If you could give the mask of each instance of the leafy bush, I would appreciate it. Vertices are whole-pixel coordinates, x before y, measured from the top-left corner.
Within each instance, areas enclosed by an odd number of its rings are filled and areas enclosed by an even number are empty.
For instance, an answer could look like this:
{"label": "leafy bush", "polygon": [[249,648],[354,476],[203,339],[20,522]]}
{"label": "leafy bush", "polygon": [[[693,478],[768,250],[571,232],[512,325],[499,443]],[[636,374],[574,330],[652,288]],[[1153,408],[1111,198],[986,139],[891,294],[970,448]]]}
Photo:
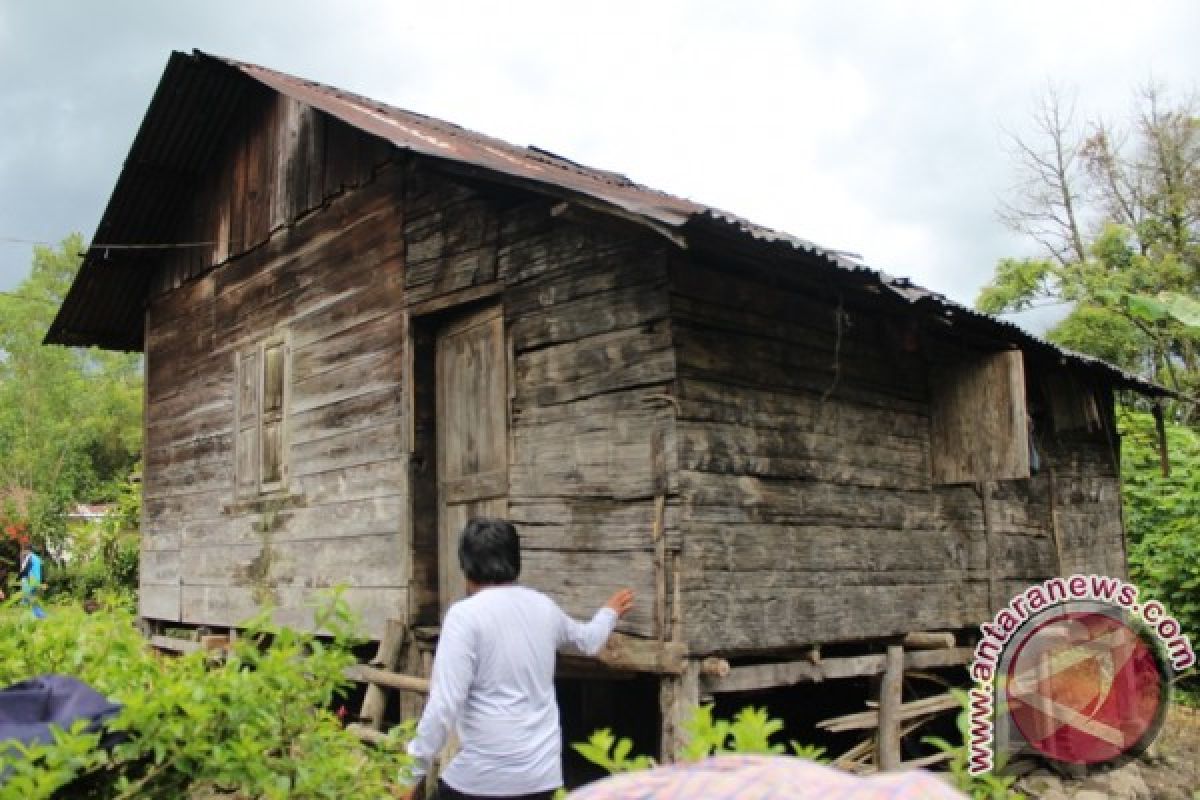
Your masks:
{"label": "leafy bush", "polygon": [[392,745],[367,750],[328,709],[347,687],[341,672],[352,662],[352,620],[344,603],[336,598],[318,614],[323,628],[333,634],[332,641],[272,625],[269,610],[252,620],[224,662],[218,663],[202,652],[166,658],[148,649],[128,612],[112,607],[90,615],[73,605],[55,605],[46,620],[34,621],[27,610],[11,602],[0,608],[0,685],[55,672],[77,677],[125,707],[109,727],[128,737],[109,752],[97,749],[99,735],[75,731],[58,733],[54,744],[0,754],[0,772],[10,770],[0,797],[33,800],[52,796],[57,790],[79,798],[165,798],[223,796],[234,798],[388,797],[407,760],[398,747],[406,729],[391,733]]}
{"label": "leafy bush", "polygon": [[[766,709],[747,707],[738,712],[731,721],[714,717],[712,704],[697,706],[685,722],[686,742],[677,754],[679,761],[696,761],[715,754],[739,753],[746,754],[783,754],[786,749],[784,745],[770,742],[771,738],[783,728],[782,722],[769,717]],[[652,757],[643,755],[631,756],[632,742],[627,738],[617,739],[609,729],[601,729],[592,734],[587,743],[576,743],[571,746],[587,760],[612,774],[637,771],[654,767],[656,763]],[[788,744],[794,756],[820,762],[825,761],[823,748],[805,745],[793,741]]]}
{"label": "leafy bush", "polygon": [[1023,800],[1024,795],[1014,789],[1015,777],[1002,774],[1003,754],[997,753],[997,769],[991,772],[975,775],[969,772],[969,751],[965,744],[969,735],[971,709],[968,691],[952,688],[952,693],[961,705],[956,721],[958,730],[963,743],[953,744],[942,737],[932,736],[923,737],[922,741],[949,755],[947,766],[950,782],[956,788],[974,800]]}
{"label": "leafy bush", "polygon": [[1128,412],[1121,415],[1123,500],[1126,518],[1130,578],[1148,595],[1161,601],[1181,624],[1184,632],[1194,636],[1200,633],[1200,538],[1197,534],[1197,521],[1200,517],[1200,435],[1193,428],[1168,423],[1166,429],[1171,472],[1169,477],[1162,477],[1153,417],[1144,412]]}
{"label": "leafy bush", "polygon": [[47,591],[52,594],[64,594],[82,602],[93,600],[99,593],[119,593],[132,606],[137,588],[140,553],[140,539],[141,493],[139,484],[128,478],[112,488],[116,498],[113,509],[101,519],[68,529],[63,544],[65,562],[52,566],[47,577]]}

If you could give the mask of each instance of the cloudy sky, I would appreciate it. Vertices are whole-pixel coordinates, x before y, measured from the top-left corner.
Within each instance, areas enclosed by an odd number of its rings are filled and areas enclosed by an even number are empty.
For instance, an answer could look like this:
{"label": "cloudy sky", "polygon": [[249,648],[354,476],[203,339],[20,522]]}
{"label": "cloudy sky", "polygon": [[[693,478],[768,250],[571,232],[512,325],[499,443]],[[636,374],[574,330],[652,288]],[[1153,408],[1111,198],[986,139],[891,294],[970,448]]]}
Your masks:
{"label": "cloudy sky", "polygon": [[464,0],[300,2],[206,0],[202,2],[0,0],[0,290],[12,289],[29,269],[30,241],[57,241],[72,230],[92,234],[170,51],[198,48],[311,78],[523,144],[532,144],[832,247],[859,252],[868,263],[970,303],[999,257],[1027,252],[1029,245],[1003,228],[994,212],[1013,180],[1004,131],[1025,131],[1034,101],[1050,80],[1075,92],[1080,115],[1118,118],[1129,109],[1134,86],[1154,78],[1177,90],[1193,89],[1200,71],[1200,2],[1059,2],[803,2],[799,0],[474,2]]}

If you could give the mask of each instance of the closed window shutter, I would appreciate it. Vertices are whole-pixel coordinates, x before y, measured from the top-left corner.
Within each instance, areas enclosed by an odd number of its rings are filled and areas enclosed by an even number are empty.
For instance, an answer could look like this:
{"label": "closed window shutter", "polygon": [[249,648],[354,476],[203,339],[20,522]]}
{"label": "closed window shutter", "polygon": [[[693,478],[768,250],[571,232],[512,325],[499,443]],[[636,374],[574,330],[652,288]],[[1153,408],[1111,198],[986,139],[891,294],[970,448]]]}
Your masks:
{"label": "closed window shutter", "polygon": [[260,447],[261,489],[265,491],[280,488],[285,476],[284,440],[283,432],[287,363],[287,349],[284,343],[274,343],[265,347],[263,351],[261,434]]}
{"label": "closed window shutter", "polygon": [[238,498],[254,497],[259,491],[259,384],[259,359],[258,348],[239,353],[237,365],[236,420],[235,433],[235,490]]}

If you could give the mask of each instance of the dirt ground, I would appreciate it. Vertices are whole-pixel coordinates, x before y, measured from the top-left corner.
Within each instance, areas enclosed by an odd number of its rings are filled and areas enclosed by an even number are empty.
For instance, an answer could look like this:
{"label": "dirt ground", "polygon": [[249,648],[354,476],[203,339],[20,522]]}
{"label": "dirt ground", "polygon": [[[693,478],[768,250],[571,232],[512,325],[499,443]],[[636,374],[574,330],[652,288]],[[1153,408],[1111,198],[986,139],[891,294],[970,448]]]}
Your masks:
{"label": "dirt ground", "polygon": [[1039,769],[1023,778],[1016,787],[1028,797],[1043,800],[1159,800],[1200,800],[1200,711],[1173,704],[1160,736],[1143,756],[1118,768],[1076,779],[1068,778],[1045,769]]}
{"label": "dirt ground", "polygon": [[1150,758],[1143,761],[1142,774],[1154,797],[1188,798],[1200,797],[1200,710],[1174,705],[1171,709],[1162,733],[1149,752]]}

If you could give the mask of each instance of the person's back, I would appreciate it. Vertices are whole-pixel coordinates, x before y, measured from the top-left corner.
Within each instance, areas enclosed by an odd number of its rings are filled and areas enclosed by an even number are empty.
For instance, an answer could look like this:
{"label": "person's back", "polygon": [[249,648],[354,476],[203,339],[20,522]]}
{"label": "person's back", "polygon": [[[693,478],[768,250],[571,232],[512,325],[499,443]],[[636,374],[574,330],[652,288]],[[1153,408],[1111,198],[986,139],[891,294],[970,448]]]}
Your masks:
{"label": "person's back", "polygon": [[[561,784],[561,749],[557,706],[553,681],[556,651],[568,642],[567,619],[551,599],[533,590],[515,585],[486,588],[454,605],[448,613],[443,631],[451,633],[454,626],[462,625],[475,643],[476,663],[475,672],[459,722],[462,750],[444,775],[452,785],[461,785],[485,766],[499,785],[512,785],[519,782],[539,788],[553,788]],[[504,758],[497,763],[496,756],[503,754]]]}
{"label": "person's back", "polygon": [[594,655],[603,647],[619,616],[629,610],[634,596],[628,589],[615,593],[587,624],[570,619],[547,595],[515,584],[520,570],[519,539],[513,526],[503,520],[471,520],[460,538],[459,559],[467,578],[468,597],[453,604],[445,615],[435,656],[429,700],[408,750],[416,761],[415,776],[423,776],[453,727],[458,729],[461,749],[444,771],[438,788],[439,798],[504,797],[549,797],[561,784],[561,738],[553,680],[556,654],[561,648]]}

